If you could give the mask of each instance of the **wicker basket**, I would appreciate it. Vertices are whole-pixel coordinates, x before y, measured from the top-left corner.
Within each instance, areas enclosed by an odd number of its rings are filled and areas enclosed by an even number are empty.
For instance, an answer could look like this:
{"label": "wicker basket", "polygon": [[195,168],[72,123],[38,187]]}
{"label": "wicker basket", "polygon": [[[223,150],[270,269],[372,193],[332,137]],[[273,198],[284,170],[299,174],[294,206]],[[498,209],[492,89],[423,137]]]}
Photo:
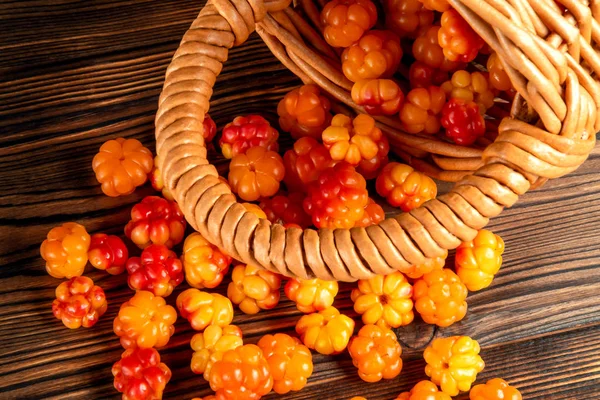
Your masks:
{"label": "wicker basket", "polygon": [[[441,255],[470,239],[505,207],[511,207],[523,193],[548,179],[560,177],[574,170],[585,161],[595,144],[595,134],[600,126],[597,111],[600,107],[600,58],[595,47],[600,41],[600,0],[588,5],[578,0],[449,0],[452,5],[499,56],[518,94],[512,104],[511,117],[501,121],[494,141],[484,148],[465,148],[427,137],[402,133],[399,124],[390,118],[379,119],[380,127],[387,133],[394,148],[406,158],[435,177],[458,182],[451,190],[419,208],[366,228],[305,230],[286,228],[255,216],[238,203],[228,187],[219,180],[216,168],[209,163],[201,131],[213,86],[231,47],[242,44],[255,29],[284,65],[306,82],[315,82],[345,106],[363,112],[349,97],[350,83],[327,59],[336,56],[312,25],[318,29],[319,3],[303,0],[298,5],[306,19],[290,6],[289,0],[210,0],[186,33],[168,68],[156,118],[157,150],[166,185],[174,194],[191,226],[216,245],[238,260],[289,276],[350,281],[390,273]],[[435,161],[432,165],[425,163],[425,158]]]}

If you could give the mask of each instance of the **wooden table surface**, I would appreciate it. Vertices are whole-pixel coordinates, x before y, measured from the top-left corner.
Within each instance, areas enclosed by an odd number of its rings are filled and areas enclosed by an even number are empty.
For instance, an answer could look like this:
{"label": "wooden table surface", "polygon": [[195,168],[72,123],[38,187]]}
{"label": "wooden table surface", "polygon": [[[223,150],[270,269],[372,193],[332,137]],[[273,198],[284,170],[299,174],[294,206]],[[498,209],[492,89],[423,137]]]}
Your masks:
{"label": "wooden table surface", "polygon": [[[121,234],[132,205],[153,191],[148,185],[129,196],[114,199],[103,196],[91,170],[91,159],[103,141],[123,136],[137,138],[154,149],[153,120],[166,67],[183,34],[201,7],[201,2],[187,0],[37,1],[0,2],[0,359],[0,399],[97,399],[120,398],[112,386],[111,366],[123,352],[111,326],[120,304],[132,295],[124,276],[108,276],[88,266],[85,273],[106,290],[110,309],[93,329],[69,330],[52,316],[51,305],[59,280],[47,276],[38,248],[51,227],[73,220],[85,225],[89,231]],[[477,382],[502,376],[520,389],[526,399],[600,399],[600,173],[600,152],[597,148],[585,165],[576,172],[525,195],[517,205],[494,220],[491,227],[506,240],[505,263],[491,288],[469,296],[468,317],[448,329],[437,329],[417,323],[399,332],[403,347],[404,369],[398,379],[371,384],[361,382],[347,354],[333,357],[315,356],[314,373],[305,389],[282,399],[349,399],[355,395],[388,400],[425,377],[422,350],[432,338],[462,334],[479,340],[486,365]],[[233,50],[214,91],[211,112],[219,127],[238,114],[261,112],[274,121],[277,101],[299,81],[275,60],[255,36],[244,47]],[[161,355],[174,373],[165,393],[166,399],[186,399],[210,393],[208,384],[189,370],[191,328],[181,319],[176,325],[176,334]],[[250,343],[266,332],[291,332],[300,314],[284,299],[275,310],[252,316],[236,314],[235,320]],[[348,295],[352,285],[343,285],[335,304],[345,313],[355,315]],[[173,304],[177,292],[168,299]]]}

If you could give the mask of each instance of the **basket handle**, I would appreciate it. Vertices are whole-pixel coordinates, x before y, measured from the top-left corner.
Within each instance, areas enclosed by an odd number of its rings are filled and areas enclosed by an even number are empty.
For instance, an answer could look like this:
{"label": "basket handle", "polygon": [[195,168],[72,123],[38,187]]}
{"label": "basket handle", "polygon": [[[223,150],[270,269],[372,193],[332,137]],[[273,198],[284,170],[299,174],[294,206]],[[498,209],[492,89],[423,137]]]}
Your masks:
{"label": "basket handle", "polygon": [[[172,190],[188,222],[208,240],[241,262],[256,265],[287,276],[353,281],[391,272],[439,256],[469,240],[505,207],[509,207],[540,178],[554,178],[575,170],[588,156],[595,144],[595,130],[598,126],[597,82],[579,64],[579,54],[587,54],[585,45],[567,47],[566,52],[551,51],[562,46],[562,40],[553,40],[550,33],[546,42],[536,35],[544,33],[538,22],[542,21],[551,30],[566,29],[564,24],[554,26],[552,21],[531,17],[549,11],[533,9],[533,3],[555,3],[536,0],[513,2],[527,8],[528,21],[510,24],[512,6],[500,0],[452,0],[453,4],[485,40],[499,52],[518,90],[538,112],[545,124],[551,126],[551,132],[515,119],[506,119],[500,125],[498,139],[483,152],[484,166],[456,184],[450,192],[426,203],[421,207],[366,228],[305,230],[284,227],[259,218],[239,204],[227,185],[220,182],[216,168],[209,163],[202,133],[202,125],[214,84],[228,55],[228,49],[243,43],[266,13],[280,11],[289,6],[289,0],[210,0],[186,33],[168,68],[156,118],[156,142],[159,164],[167,187]],[[583,58],[592,64],[598,56],[593,52]],[[541,79],[531,75],[534,70],[545,72]],[[588,23],[592,16],[584,13],[582,17]],[[551,82],[551,88],[537,87]]]}

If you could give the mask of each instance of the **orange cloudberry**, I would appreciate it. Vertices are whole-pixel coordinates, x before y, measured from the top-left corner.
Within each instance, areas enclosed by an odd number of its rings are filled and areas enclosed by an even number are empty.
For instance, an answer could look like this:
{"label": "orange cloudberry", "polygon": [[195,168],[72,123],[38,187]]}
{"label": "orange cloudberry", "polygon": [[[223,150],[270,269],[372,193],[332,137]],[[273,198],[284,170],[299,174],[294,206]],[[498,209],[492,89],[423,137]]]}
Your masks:
{"label": "orange cloudberry", "polygon": [[217,293],[209,293],[193,288],[180,293],[176,301],[177,307],[182,317],[188,320],[192,328],[199,331],[203,330],[210,325],[216,325],[222,327],[228,325],[232,322],[234,313],[232,305],[229,299]]}
{"label": "orange cloudberry", "polygon": [[432,382],[440,386],[441,391],[451,396],[456,396],[461,392],[465,392],[469,390],[476,379],[477,374],[482,371],[485,365],[483,359],[479,356],[480,348],[478,342],[467,336],[452,336],[454,337],[440,338],[435,339],[425,350],[423,356],[426,362],[425,373],[430,377]]}
{"label": "orange cloudberry", "polygon": [[48,274],[56,278],[71,278],[76,276],[80,276],[83,272],[88,260],[88,251],[91,239],[84,226],[72,222],[68,222],[60,226],[52,228],[48,233],[40,248],[40,253],[42,257],[46,262],[46,270]]}
{"label": "orange cloudberry", "polygon": [[431,381],[424,380],[419,382],[408,392],[404,392],[399,395],[395,400],[453,400],[450,396],[443,392],[439,391],[437,386]]}
{"label": "orange cloudberry", "polygon": [[451,71],[459,69],[462,64],[458,62],[449,60],[444,54],[443,50],[438,41],[438,34],[440,29],[440,25],[434,25],[417,37],[413,44],[412,51],[416,60],[422,62],[431,67],[445,71]]}
{"label": "orange cloudberry", "polygon": [[107,195],[113,197],[132,194],[135,188],[144,184],[148,178],[148,174],[152,171],[153,163],[152,153],[136,139],[131,139],[119,138],[114,140],[110,140],[104,143],[100,148],[99,152],[93,158],[92,165],[96,178],[101,185],[102,191]]}
{"label": "orange cloudberry", "polygon": [[126,302],[122,304],[118,314],[114,321],[113,328],[116,335],[120,337],[120,341],[122,346],[127,349],[137,347],[141,348],[162,347],[168,343],[170,338],[174,333],[175,329],[173,325],[177,319],[177,315],[175,309],[166,303],[163,297],[155,296],[150,291],[137,291],[135,295]]}
{"label": "orange cloudberry", "polygon": [[245,201],[253,201],[257,200],[261,197],[269,197],[274,195],[279,190],[280,184],[284,177],[285,171],[283,160],[276,152],[268,150],[263,147],[258,146],[249,148],[244,154],[239,154],[233,157],[230,163],[228,178],[232,191]]}
{"label": "orange cloudberry", "polygon": [[279,116],[279,123],[282,130],[290,133],[293,138],[297,139],[301,137],[308,136],[319,139],[323,130],[328,126],[331,120],[332,116],[330,112],[331,105],[329,99],[321,94],[319,87],[313,84],[308,84],[295,89],[287,93],[279,103],[277,108],[277,112]]}
{"label": "orange cloudberry", "polygon": [[324,37],[328,44],[334,47],[347,47],[351,45],[362,37],[364,33],[375,25],[377,21],[377,10],[374,4],[371,0],[332,0],[325,5],[321,12],[321,22],[324,28]]}
{"label": "orange cloudberry", "polygon": [[289,299],[295,303],[298,310],[304,313],[311,313],[323,310],[332,305],[339,288],[337,281],[326,281],[317,278],[306,280],[295,278],[289,279],[284,288],[284,292]]}
{"label": "orange cloudberry", "polygon": [[392,115],[398,112],[404,99],[404,94],[396,82],[390,79],[366,79],[357,81],[353,86],[351,92],[351,98],[357,105],[361,106],[371,115]]}
{"label": "orange cloudberry", "polygon": [[434,86],[430,86],[427,88],[417,88],[413,89],[408,93],[400,111],[400,119],[403,124],[404,129],[409,133],[417,133],[434,134],[438,133],[441,127],[440,115],[446,101],[446,94],[441,88]]}
{"label": "orange cloudberry", "polygon": [[247,314],[256,314],[261,310],[272,309],[278,304],[280,296],[281,279],[279,275],[272,272],[255,266],[240,264],[233,269],[232,278],[227,290],[227,295],[232,302],[238,305],[241,311]]}
{"label": "orange cloudberry", "polygon": [[356,222],[355,226],[360,227],[365,227],[377,224],[385,219],[385,213],[382,207],[378,204],[371,198],[369,198],[368,203],[365,207],[365,210],[362,219]]}
{"label": "orange cloudberry", "polygon": [[246,344],[235,349],[229,350],[224,353],[221,360],[215,362],[212,367],[209,381],[211,389],[215,391],[216,398],[220,400],[257,400],[271,391],[273,384],[273,378],[270,371],[268,363],[259,347],[252,344]]}
{"label": "orange cloudberry", "polygon": [[308,314],[301,317],[296,324],[296,331],[300,336],[302,341],[308,348],[313,349],[319,353],[324,355],[337,354],[341,353],[346,348],[353,333],[355,323],[351,318],[339,312],[335,307],[329,307],[316,313]]}
{"label": "orange cloudberry", "polygon": [[397,35],[402,38],[406,37],[415,38],[421,32],[427,29],[433,24],[434,14],[431,10],[426,9],[421,1],[417,0],[387,0],[384,2],[385,14],[385,24],[387,28],[391,30]]}
{"label": "orange cloudberry", "polygon": [[442,14],[441,21],[441,27],[438,33],[438,41],[443,50],[444,55],[449,61],[466,62],[472,62],[485,44],[483,40],[462,17],[455,9],[449,9]]}
{"label": "orange cloudberry", "polygon": [[466,287],[452,270],[445,268],[441,270],[434,270],[424,275],[413,284],[413,297],[416,309],[426,323],[433,324],[443,327],[447,327],[464,318],[467,311],[467,304],[466,299],[468,292]]}
{"label": "orange cloudberry", "polygon": [[390,329],[384,328],[374,325],[369,324],[362,327],[359,331],[357,335],[352,338],[348,346],[348,350],[354,364],[358,369],[358,374],[360,378],[367,382],[377,382],[383,379],[393,379],[399,375],[403,365],[401,357],[402,350],[395,334]]}
{"label": "orange cloudberry", "polygon": [[232,258],[223,252],[217,247],[208,242],[200,233],[194,232],[186,238],[184,242],[182,258],[186,281],[191,286],[198,289],[205,288],[214,288],[220,284],[225,274],[227,274]]}
{"label": "orange cloudberry", "polygon": [[464,101],[468,103],[474,101],[479,107],[480,114],[485,114],[485,112],[494,105],[494,101],[495,95],[488,82],[487,73],[477,71],[470,73],[465,70],[458,70],[452,75],[451,79],[443,83],[441,88],[445,93],[448,99],[456,98]]}
{"label": "orange cloudberry", "polygon": [[447,256],[447,251],[446,254],[442,257],[427,258],[422,264],[413,265],[401,271],[406,276],[411,279],[419,279],[424,275],[435,270],[443,270]]}
{"label": "orange cloudberry", "polygon": [[397,327],[407,325],[413,321],[414,317],[412,295],[412,287],[403,274],[397,271],[385,276],[378,275],[372,278],[358,281],[358,288],[351,291],[351,298],[354,303],[354,309],[358,314],[362,315],[362,321],[366,324],[383,324],[383,326]]}
{"label": "orange cloudberry", "polygon": [[341,57],[342,61],[342,70],[344,74],[350,81],[355,82],[362,80],[382,78],[388,78],[392,76],[398,67],[402,56],[402,51],[399,38],[390,31],[376,30],[372,30],[363,35],[360,40],[344,50]]}
{"label": "orange cloudberry", "polygon": [[209,325],[203,332],[195,334],[191,340],[190,345],[194,353],[191,360],[191,370],[196,374],[203,374],[204,379],[210,381],[210,372],[215,362],[221,360],[223,355],[226,351],[235,349],[243,345],[242,332],[240,328],[234,325],[226,325],[223,327],[216,325]]}
{"label": "orange cloudberry", "polygon": [[332,159],[336,161],[345,161],[349,164],[355,166],[359,164],[362,160],[369,160],[377,156],[379,152],[378,146],[378,142],[385,139],[381,130],[375,126],[375,120],[370,116],[365,114],[361,114],[352,119],[344,114],[339,114],[333,117],[331,125],[323,132],[322,137],[325,147],[328,148]]}
{"label": "orange cloudberry", "polygon": [[471,241],[462,243],[456,250],[455,265],[455,269],[457,274],[469,291],[477,291],[489,286],[502,264],[502,254],[504,251],[504,242],[500,236],[496,235],[490,231],[485,229],[479,231],[476,237]]}
{"label": "orange cloudberry", "polygon": [[475,385],[471,390],[469,394],[469,400],[522,400],[522,395],[516,388],[509,385],[505,380],[498,378],[490,379],[484,384]]}
{"label": "orange cloudberry", "polygon": [[298,339],[282,333],[277,333],[273,335],[268,334],[264,336],[258,341],[257,345],[262,351],[264,356],[268,362],[270,371],[273,378],[273,390],[279,394],[285,394],[291,391],[298,391],[305,387],[307,383],[307,379],[312,375],[313,369],[312,355],[309,349],[301,343]]}
{"label": "orange cloudberry", "polygon": [[451,7],[447,0],[420,0],[423,4],[426,9],[440,12],[444,12],[448,10]]}
{"label": "orange cloudberry", "polygon": [[394,207],[399,207],[406,212],[421,206],[425,202],[436,197],[437,193],[437,187],[435,183],[431,178],[407,165],[395,162],[391,162],[384,167],[376,182],[376,189],[378,194],[385,198],[390,205]]}

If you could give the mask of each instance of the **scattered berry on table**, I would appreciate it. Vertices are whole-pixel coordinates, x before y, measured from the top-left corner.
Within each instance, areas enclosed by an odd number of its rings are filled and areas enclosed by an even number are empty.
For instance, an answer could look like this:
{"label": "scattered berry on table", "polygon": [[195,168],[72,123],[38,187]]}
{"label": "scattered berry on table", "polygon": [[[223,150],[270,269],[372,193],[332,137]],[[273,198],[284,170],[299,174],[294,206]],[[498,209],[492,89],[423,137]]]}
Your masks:
{"label": "scattered berry on table", "polygon": [[94,326],[107,309],[107,303],[105,294],[102,288],[95,285],[92,279],[82,276],[78,276],[60,284],[55,290],[56,298],[52,304],[52,310],[55,317],[61,320],[65,326],[71,329],[75,329],[82,326],[86,328]]}
{"label": "scattered berry on table", "polygon": [[370,197],[366,206],[362,219],[356,222],[355,226],[360,227],[366,227],[377,224],[385,219],[385,213],[382,207],[378,204]]}
{"label": "scattered berry on table", "polygon": [[139,203],[134,206],[131,211],[131,219],[125,227],[125,235],[142,250],[152,244],[164,245],[171,248],[182,241],[185,233],[186,223],[184,216],[175,202],[156,196],[147,196]]}
{"label": "scattered berry on table", "polygon": [[437,193],[437,187],[435,183],[431,178],[407,165],[395,162],[391,162],[385,166],[376,181],[376,189],[378,194],[386,199],[389,204],[394,207],[399,207],[406,212],[418,207],[427,201],[436,197]]}
{"label": "scattered berry on table", "polygon": [[130,288],[134,290],[144,290],[152,292],[156,296],[167,297],[173,292],[174,288],[180,284],[184,278],[183,267],[182,263],[173,251],[163,245],[159,245],[153,244],[143,250],[140,257],[133,257],[128,260],[126,266],[128,274],[128,283]]}
{"label": "scattered berry on table", "polygon": [[510,385],[502,379],[498,378],[490,379],[484,384],[475,385],[471,390],[469,394],[469,400],[522,400],[522,396],[518,389]]}
{"label": "scattered berry on table", "polygon": [[456,98],[452,98],[447,102],[442,111],[441,124],[446,130],[446,136],[459,145],[468,146],[473,144],[480,137],[484,136],[486,131],[485,120],[481,114],[478,104],[473,101],[469,102]]}
{"label": "scattered berry on table", "polygon": [[365,179],[349,164],[343,162],[323,171],[317,180],[310,185],[307,197],[304,201],[304,210],[311,215],[313,223],[317,228],[351,228],[363,218],[364,210],[368,202],[368,193]]}
{"label": "scattered berry on table", "polygon": [[114,377],[114,388],[123,394],[122,400],[158,400],[162,399],[164,389],[171,377],[171,372],[167,365],[161,362],[159,352],[152,348],[134,348],[126,350],[121,356],[121,359],[114,364],[112,368],[112,373]]}
{"label": "scattered berry on table", "polygon": [[324,28],[323,34],[325,39],[328,44],[334,47],[348,47],[357,41],[363,36],[364,32],[372,28],[377,23],[377,10],[375,4],[370,0],[332,0],[325,5],[321,12],[321,22]]}
{"label": "scattered berry on table", "polygon": [[390,79],[367,79],[358,81],[353,86],[351,92],[351,98],[357,105],[361,106],[371,115],[393,115],[398,112],[404,99],[404,94],[396,82]]}
{"label": "scattered berry on table", "polygon": [[446,58],[451,61],[465,62],[469,62],[473,61],[485,44],[483,40],[462,17],[455,9],[451,8],[443,13],[441,19],[441,27],[438,33],[438,40]]}
{"label": "scattered berry on table", "polygon": [[208,242],[200,233],[194,232],[187,237],[184,242],[182,258],[186,281],[191,286],[198,289],[207,288],[215,288],[221,283],[232,261],[231,257],[223,252],[217,247]]}
{"label": "scattered berry on table", "polygon": [[68,222],[60,226],[52,228],[48,233],[40,248],[40,253],[42,257],[46,262],[46,270],[51,277],[60,278],[70,278],[82,275],[88,260],[88,251],[91,239],[84,226],[73,222]]}
{"label": "scattered berry on table", "polygon": [[188,320],[192,328],[198,331],[202,331],[210,325],[216,325],[222,327],[228,326],[232,322],[234,313],[232,304],[228,298],[217,293],[212,293],[204,292],[194,288],[186,290],[179,294],[176,301],[176,305],[182,317]]}
{"label": "scattered berry on table", "polygon": [[88,258],[91,264],[96,268],[107,272],[112,275],[117,275],[124,272],[126,263],[128,258],[128,250],[124,242],[117,236],[99,233],[91,236],[90,245],[88,251]]}
{"label": "scattered berry on table", "polygon": [[475,381],[477,374],[484,369],[485,363],[479,355],[480,349],[478,342],[467,336],[455,336],[451,337],[434,339],[432,343],[425,350],[423,356],[426,362],[425,373],[430,377],[432,382],[440,386],[441,391],[451,396],[456,396],[461,392],[467,392]]}
{"label": "scattered berry on table", "polygon": [[435,11],[442,12],[442,13],[450,9],[451,7],[447,0],[420,0],[423,4],[426,9]]}
{"label": "scattered berry on table", "polygon": [[277,130],[271,126],[269,122],[261,116],[257,115],[249,115],[247,116],[238,116],[224,127],[219,142],[222,152],[225,158],[230,159],[240,154],[244,154],[250,147],[262,147],[268,150],[277,152],[279,148],[278,143],[279,134]]}
{"label": "scattered berry on table", "polygon": [[426,323],[433,324],[443,327],[447,327],[458,321],[462,320],[466,314],[467,310],[467,304],[466,299],[468,292],[466,287],[452,270],[445,268],[441,270],[434,270],[424,275],[413,283],[413,297],[415,305],[415,309]]}
{"label": "scattered berry on table", "polygon": [[452,398],[447,394],[438,390],[438,387],[431,381],[424,380],[419,382],[408,392],[404,392],[399,395],[395,400],[452,400]]}
{"label": "scattered berry on table", "polygon": [[387,326],[395,328],[407,325],[413,321],[414,317],[412,294],[413,290],[411,285],[406,278],[401,272],[397,271],[386,276],[378,275],[371,278],[358,281],[358,287],[351,292],[351,298],[354,303],[354,310],[362,316],[362,320],[364,324],[377,324],[381,326]]}
{"label": "scattered berry on table", "polygon": [[455,269],[458,276],[465,285],[469,291],[477,291],[488,287],[491,283],[495,275],[500,269],[502,262],[502,254],[504,251],[504,242],[500,236],[494,234],[490,231],[485,229],[479,231],[476,237],[471,242],[464,242],[456,249],[455,264]]}
{"label": "scattered berry on table", "polygon": [[379,155],[379,148],[378,143],[383,140],[387,140],[380,129],[375,125],[375,121],[371,116],[364,114],[360,114],[353,119],[343,114],[339,114],[334,117],[330,126],[323,131],[322,138],[325,146],[329,151],[332,159],[336,161],[346,161],[349,165],[357,166],[362,160],[370,160]]}
{"label": "scattered berry on table", "polygon": [[442,70],[443,71],[451,71],[459,69],[463,64],[457,61],[450,61],[444,54],[444,52],[438,41],[438,34],[440,30],[440,25],[435,25],[416,38],[413,44],[412,51],[416,60],[422,62],[430,67]]}
{"label": "scattered berry on table", "polygon": [[284,288],[285,295],[296,304],[297,309],[304,313],[311,313],[323,310],[331,306],[338,292],[339,288],[337,281],[327,281],[316,278],[314,279],[304,280],[296,278],[290,278],[287,282]]}
{"label": "scattered berry on table", "polygon": [[396,334],[389,329],[369,324],[362,327],[356,336],[352,337],[348,346],[348,350],[353,362],[354,366],[358,368],[358,374],[361,379],[367,382],[377,382],[383,379],[393,379],[399,375],[403,365],[401,357],[402,351],[401,347],[397,340]]}
{"label": "scattered berry on table", "polygon": [[267,219],[267,216],[263,209],[258,205],[253,203],[249,203],[245,202],[247,203],[241,203],[247,211],[255,215],[260,219]]}
{"label": "scattered berry on table", "polygon": [[488,82],[487,73],[477,71],[471,73],[465,70],[458,70],[452,75],[451,79],[443,83],[441,87],[448,99],[456,98],[468,103],[474,101],[479,106],[479,110],[482,115],[490,108],[494,105],[495,94]]}
{"label": "scattered berry on table", "polygon": [[220,400],[256,400],[270,392],[273,386],[273,378],[269,369],[269,365],[262,352],[258,346],[251,344],[246,344],[235,349],[226,351],[223,355],[221,360],[215,362],[211,369],[210,378],[210,386],[216,393],[216,398]]}
{"label": "scattered berry on table", "polygon": [[350,81],[355,82],[362,80],[382,78],[389,78],[395,73],[402,57],[402,50],[398,36],[389,31],[379,30],[372,30],[363,35],[360,40],[344,50],[341,57],[342,63],[342,70],[344,74]]}
{"label": "scattered berry on table", "polygon": [[430,86],[438,86],[448,80],[449,75],[447,71],[443,71],[437,68],[431,67],[425,63],[420,61],[414,61],[409,68],[409,80],[411,88],[427,88]]}
{"label": "scattered berry on table", "polygon": [[346,348],[354,330],[355,322],[349,317],[339,312],[335,307],[329,307],[318,312],[302,316],[298,321],[295,328],[302,341],[307,347],[316,351],[321,354],[328,355],[341,353]]}
{"label": "scattered berry on table", "polygon": [[311,225],[311,217],[304,211],[303,206],[304,194],[300,192],[294,192],[286,195],[284,194],[280,194],[270,198],[261,199],[260,206],[265,213],[268,220],[274,223],[279,223],[283,225],[291,223],[305,228]]}
{"label": "scattered berry on table", "polygon": [[227,351],[232,350],[243,345],[242,332],[240,328],[234,325],[227,325],[223,327],[216,325],[209,325],[203,332],[195,334],[191,340],[190,345],[194,353],[191,360],[191,370],[196,374],[203,374],[204,379],[210,381],[210,372],[215,362],[221,360],[223,355]]}
{"label": "scattered berry on table", "polygon": [[313,369],[312,355],[310,350],[299,341],[298,339],[282,333],[277,333],[273,335],[269,334],[264,336],[258,341],[257,345],[262,351],[268,363],[273,380],[273,390],[279,394],[285,394],[291,391],[298,391],[305,387],[307,383],[307,379],[312,375]]}
{"label": "scattered berry on table", "polygon": [[287,93],[279,103],[277,108],[277,112],[279,116],[279,123],[282,130],[290,133],[292,137],[296,139],[307,136],[317,139],[321,138],[321,133],[330,123],[332,116],[330,112],[331,105],[329,100],[321,94],[319,87],[313,84],[308,84],[295,89]]}
{"label": "scattered berry on table", "polygon": [[408,93],[400,111],[400,119],[406,132],[415,134],[417,133],[434,134],[438,133],[441,127],[440,115],[446,102],[446,94],[442,89],[436,86],[430,86],[427,88],[417,88],[413,89]]}
{"label": "scattered berry on table", "polygon": [[280,183],[283,179],[285,174],[285,169],[283,161],[280,155],[275,152],[262,147],[251,147],[243,154],[239,154],[233,157],[230,163],[228,178],[232,191],[245,201],[255,201],[262,197],[270,197],[277,193],[280,187]]}
{"label": "scattered berry on table", "polygon": [[385,14],[385,26],[397,35],[402,38],[406,37],[413,38],[417,37],[419,33],[429,28],[433,23],[434,17],[434,13],[424,7],[421,1],[417,0],[387,0],[384,2]]}
{"label": "scattered berry on table", "polygon": [[250,265],[239,264],[233,269],[232,276],[232,280],[229,284],[227,291],[228,298],[235,304],[246,314],[255,314],[262,310],[272,309],[279,303],[280,295],[281,278],[279,275],[264,269]]}
{"label": "scattered berry on table", "polygon": [[127,349],[137,347],[141,348],[162,347],[168,343],[170,338],[174,333],[175,329],[173,325],[177,318],[176,310],[165,302],[164,298],[154,295],[148,291],[137,291],[135,295],[126,302],[122,304],[118,314],[114,321],[113,327],[116,335],[120,337],[121,345]]}
{"label": "scattered berry on table", "polygon": [[92,166],[102,190],[107,195],[113,197],[132,194],[136,187],[143,185],[147,180],[153,166],[153,160],[152,153],[136,139],[129,139],[119,138],[114,140],[110,140],[104,143],[100,148],[99,152],[93,157]]}
{"label": "scattered berry on table", "polygon": [[170,190],[165,186],[161,171],[158,166],[159,162],[158,161],[158,155],[154,160],[154,166],[151,172],[150,177],[150,182],[152,187],[156,190],[160,192],[165,199],[170,200],[174,200],[174,197]]}
{"label": "scattered berry on table", "polygon": [[442,257],[427,258],[426,261],[421,264],[411,266],[401,271],[406,276],[411,279],[415,280],[421,278],[422,276],[435,270],[443,270],[447,256],[447,251],[446,255]]}

